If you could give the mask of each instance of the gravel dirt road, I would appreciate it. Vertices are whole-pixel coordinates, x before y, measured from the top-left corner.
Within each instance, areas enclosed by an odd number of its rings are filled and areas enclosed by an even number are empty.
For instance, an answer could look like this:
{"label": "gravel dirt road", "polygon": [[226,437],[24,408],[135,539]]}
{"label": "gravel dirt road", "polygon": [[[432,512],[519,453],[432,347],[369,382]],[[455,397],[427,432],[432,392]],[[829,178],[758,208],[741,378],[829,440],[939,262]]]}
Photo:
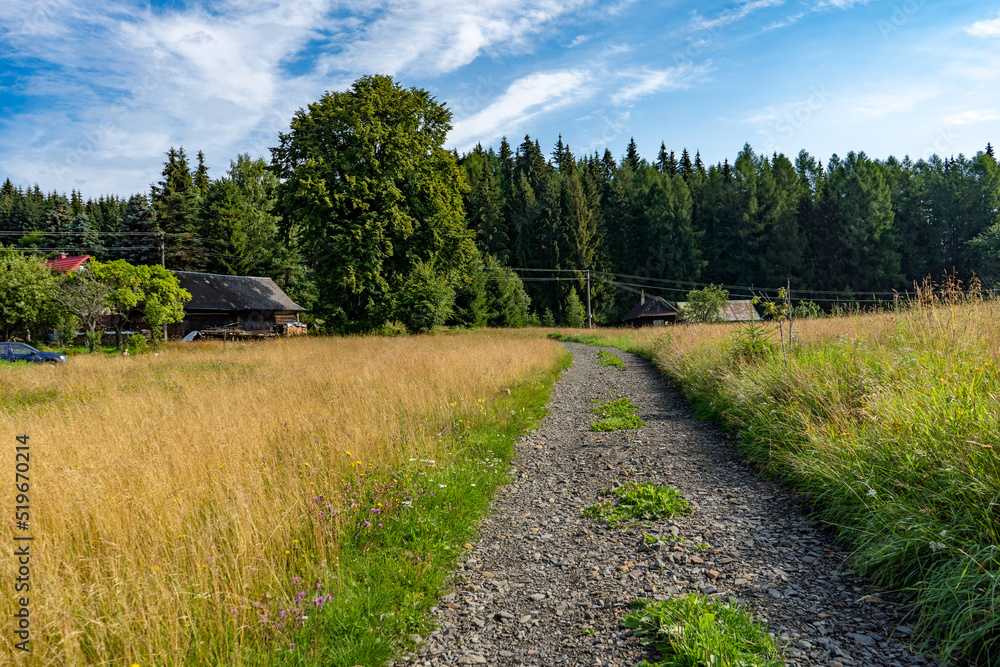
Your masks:
{"label": "gravel dirt road", "polygon": [[[829,533],[816,526],[786,490],[757,473],[714,426],[696,419],[678,394],[646,360],[613,349],[625,362],[625,370],[600,366],[596,347],[566,344],[575,359],[554,389],[548,417],[519,443],[513,481],[499,492],[475,542],[456,571],[453,587],[433,611],[440,626],[398,665],[632,666],[656,658],[620,625],[630,600],[698,592],[744,603],[772,630],[785,648],[788,666],[900,666],[933,663],[905,648],[910,629],[902,624],[902,610],[851,573],[846,554]],[[629,480],[676,486],[694,509],[690,515],[623,532],[580,516],[583,509],[601,501],[600,491]],[[636,430],[603,433],[590,431],[595,402],[625,396],[638,406],[646,425]],[[643,543],[643,533],[668,536],[673,545],[650,551]]]}

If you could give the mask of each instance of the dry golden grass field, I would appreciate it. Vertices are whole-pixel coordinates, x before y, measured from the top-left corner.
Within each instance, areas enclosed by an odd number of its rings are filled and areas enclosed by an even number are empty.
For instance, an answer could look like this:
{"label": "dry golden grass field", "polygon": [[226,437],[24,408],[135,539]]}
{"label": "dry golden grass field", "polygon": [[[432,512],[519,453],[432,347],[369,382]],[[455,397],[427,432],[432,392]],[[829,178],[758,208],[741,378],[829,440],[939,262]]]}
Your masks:
{"label": "dry golden grass field", "polygon": [[[257,611],[244,603],[287,594],[292,577],[308,579],[337,562],[337,533],[318,526],[312,500],[321,493],[336,506],[346,480],[390,470],[410,458],[446,458],[439,445],[441,427],[495,399],[502,390],[542,369],[551,369],[562,351],[555,342],[528,336],[483,332],[469,334],[410,337],[301,338],[254,345],[172,344],[159,354],[129,357],[77,356],[64,366],[0,367],[0,425],[9,479],[13,480],[15,435],[30,435],[31,665],[172,664],[181,656],[238,654],[248,644],[271,640],[252,629]],[[9,587],[0,604],[5,626],[0,664],[23,664],[9,629],[15,601]],[[0,559],[0,581],[13,582],[18,564],[9,556]],[[7,544],[19,532],[11,523]],[[198,644],[215,644],[211,650],[191,648]]]}

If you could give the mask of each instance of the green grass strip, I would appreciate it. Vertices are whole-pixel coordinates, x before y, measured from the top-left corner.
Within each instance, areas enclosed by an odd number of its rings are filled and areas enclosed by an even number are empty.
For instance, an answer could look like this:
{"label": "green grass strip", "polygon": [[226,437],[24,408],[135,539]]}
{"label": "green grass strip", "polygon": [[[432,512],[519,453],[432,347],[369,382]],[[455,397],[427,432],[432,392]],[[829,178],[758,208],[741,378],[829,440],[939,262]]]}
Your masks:
{"label": "green grass strip", "polygon": [[662,655],[657,663],[642,662],[645,667],[778,667],[783,664],[778,647],[768,634],[764,626],[756,622],[746,610],[731,604],[724,604],[701,595],[692,594],[682,598],[674,598],[646,604],[639,601],[640,607],[625,616],[622,623],[633,631],[643,645],[652,646]]}
{"label": "green grass strip", "polygon": [[622,369],[626,368],[624,362],[617,354],[603,350],[599,350],[597,354],[600,360],[600,366],[605,367],[613,367]]}
{"label": "green grass strip", "polygon": [[445,448],[456,452],[450,462],[421,460],[380,479],[360,477],[342,492],[356,505],[335,518],[323,511],[322,496],[317,502],[317,522],[337,522],[341,531],[338,562],[328,564],[329,577],[321,581],[301,581],[285,601],[272,601],[260,612],[274,630],[272,652],[250,656],[241,663],[248,665],[381,665],[411,645],[411,634],[425,634],[430,628],[429,613],[468,541],[474,539],[477,526],[498,486],[507,483],[516,440],[540,422],[559,374],[569,366],[572,356],[565,354],[556,367],[512,389],[512,394],[501,398],[467,430],[463,423],[454,428]]}
{"label": "green grass strip", "polygon": [[613,431],[639,428],[646,425],[637,413],[638,408],[626,398],[620,398],[595,407],[593,412],[602,418],[592,425],[590,430],[597,431]]}
{"label": "green grass strip", "polygon": [[689,504],[675,487],[633,482],[605,492],[611,497],[608,501],[586,508],[581,515],[605,521],[612,527],[625,523],[662,519],[690,513],[691,509]]}

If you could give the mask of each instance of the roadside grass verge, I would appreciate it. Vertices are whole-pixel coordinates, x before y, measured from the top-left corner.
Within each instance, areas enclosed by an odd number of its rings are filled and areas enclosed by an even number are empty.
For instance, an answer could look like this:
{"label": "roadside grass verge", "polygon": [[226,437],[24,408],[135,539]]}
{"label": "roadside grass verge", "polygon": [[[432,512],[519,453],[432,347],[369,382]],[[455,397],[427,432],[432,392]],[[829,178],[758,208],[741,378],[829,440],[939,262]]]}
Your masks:
{"label": "roadside grass verge", "polygon": [[[39,664],[382,664],[423,622],[424,614],[469,537],[493,487],[502,482],[515,438],[541,416],[562,353],[554,343],[498,331],[448,336],[305,338],[257,344],[170,344],[157,356],[82,355],[59,367],[36,367],[0,374],[0,432],[31,436],[31,619],[33,660]],[[14,581],[17,559],[2,559],[0,577]],[[0,656],[16,656],[11,633],[5,634]],[[0,599],[0,614],[13,616],[15,600]]]}
{"label": "roadside grass verge", "polygon": [[590,426],[592,431],[612,431],[634,429],[645,425],[638,413],[638,409],[628,398],[619,398],[595,407],[592,412],[602,418]]}
{"label": "roadside grass verge", "polygon": [[780,667],[784,662],[778,647],[768,634],[765,626],[756,622],[747,610],[732,604],[724,604],[702,595],[691,594],[681,598],[671,598],[661,601],[647,603],[637,599],[638,608],[626,615],[623,620],[624,627],[631,628],[642,644],[656,649],[662,657],[655,664],[644,660],[642,665],[649,667],[709,667],[735,665],[747,667]]}
{"label": "roadside grass verge", "polygon": [[599,350],[597,354],[600,360],[600,366],[605,367],[613,367],[622,369],[626,368],[624,362],[617,354],[603,350]]}
{"label": "roadside grass verge", "polygon": [[[307,621],[294,620],[289,626],[296,629],[276,649],[272,657],[290,665],[382,664],[409,644],[409,635],[428,631],[428,613],[442,587],[488,506],[496,487],[506,482],[516,439],[537,424],[545,412],[553,383],[572,358],[566,354],[555,368],[515,387],[511,394],[471,420],[472,427],[453,422],[452,437],[444,443],[451,453],[444,461],[419,459],[388,475],[357,476],[347,490],[347,506],[335,516],[320,497],[316,504],[317,520],[328,522],[328,529],[341,535],[338,567],[320,589],[303,584],[293,600],[320,597],[320,604],[289,605],[292,610],[308,616]],[[322,590],[334,591],[331,601],[322,603]]]}
{"label": "roadside grass verge", "polygon": [[668,518],[692,512],[688,502],[674,486],[660,486],[649,483],[639,483],[632,482],[607,490],[604,494],[610,496],[610,500],[585,508],[581,515],[605,521],[611,528],[625,523],[630,523]]}
{"label": "roadside grass verge", "polygon": [[[803,506],[815,519],[837,529],[854,550],[854,567],[874,583],[908,595],[919,641],[941,654],[944,664],[965,659],[972,664],[993,664],[1000,653],[1000,373],[997,367],[1000,351],[1000,303],[949,299],[897,311],[797,322],[794,342],[786,362],[773,337],[749,339],[739,327],[674,327],[669,344],[654,351],[657,339],[647,332],[622,332],[632,346],[642,346],[685,393],[699,416],[718,419],[738,433],[738,447],[759,466],[796,488]],[[602,346],[619,334],[606,332]]]}

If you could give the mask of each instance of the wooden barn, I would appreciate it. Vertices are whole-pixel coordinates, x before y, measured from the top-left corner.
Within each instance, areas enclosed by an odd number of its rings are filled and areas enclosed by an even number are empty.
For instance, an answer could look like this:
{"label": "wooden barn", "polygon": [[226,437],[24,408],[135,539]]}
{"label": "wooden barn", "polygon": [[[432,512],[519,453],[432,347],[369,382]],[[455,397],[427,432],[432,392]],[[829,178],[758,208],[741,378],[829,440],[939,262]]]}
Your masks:
{"label": "wooden barn", "polygon": [[293,333],[292,325],[298,322],[299,316],[305,309],[293,302],[285,292],[270,278],[213,274],[182,271],[172,271],[184,289],[191,293],[192,299],[184,305],[185,315],[182,322],[168,326],[168,336],[180,338],[193,331],[229,327],[251,332]]}
{"label": "wooden barn", "polygon": [[647,297],[643,293],[639,302],[624,318],[625,326],[651,326],[658,327],[674,323],[679,315],[678,309],[669,302],[659,296]]}

